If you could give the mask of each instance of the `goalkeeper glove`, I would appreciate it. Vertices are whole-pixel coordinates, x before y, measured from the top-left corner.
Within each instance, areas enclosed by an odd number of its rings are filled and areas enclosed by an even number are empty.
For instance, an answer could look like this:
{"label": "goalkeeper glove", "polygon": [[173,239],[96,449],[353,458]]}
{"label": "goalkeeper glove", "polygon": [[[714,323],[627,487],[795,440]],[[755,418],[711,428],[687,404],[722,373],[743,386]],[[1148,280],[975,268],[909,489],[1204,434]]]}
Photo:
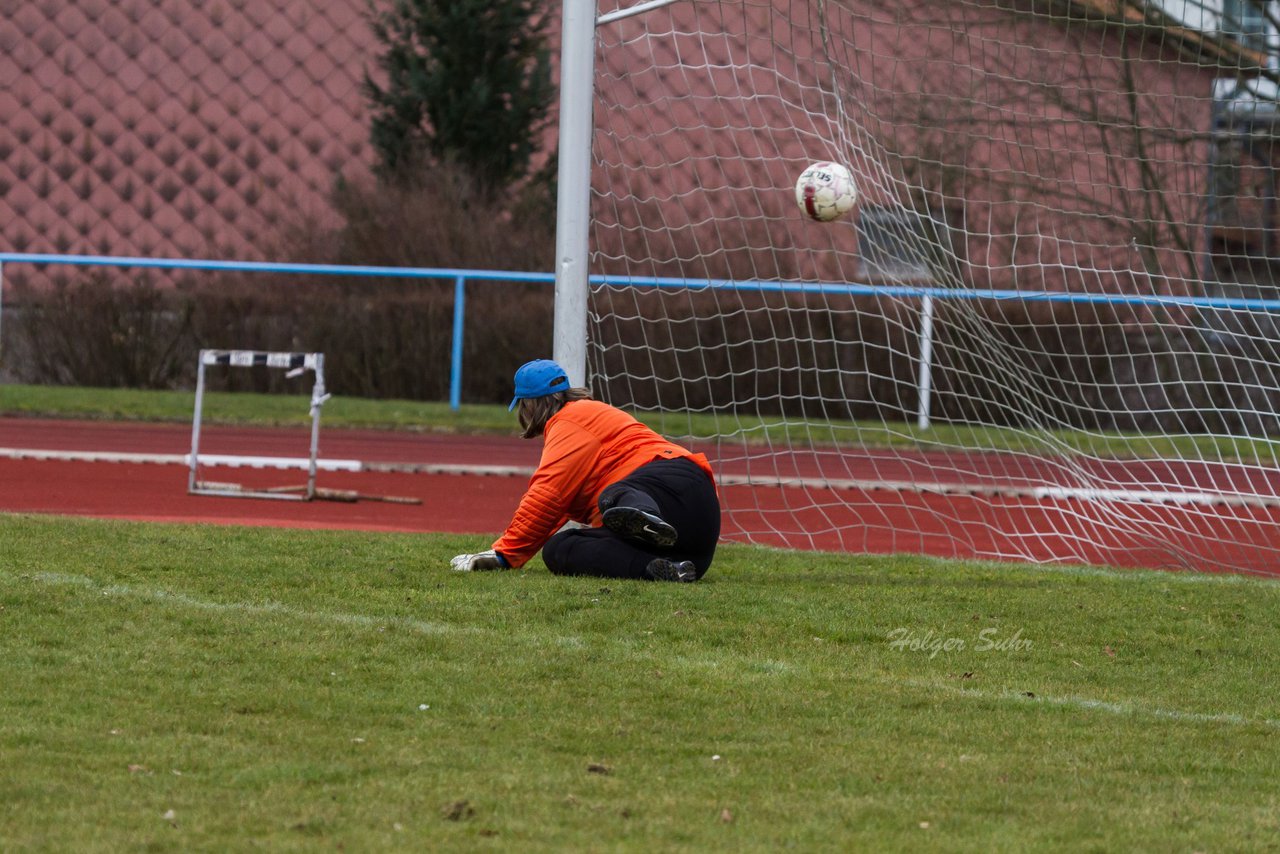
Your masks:
{"label": "goalkeeper glove", "polygon": [[510,568],[510,565],[503,556],[491,550],[475,554],[460,554],[451,559],[451,568],[455,571],[469,572],[474,571],[486,571]]}

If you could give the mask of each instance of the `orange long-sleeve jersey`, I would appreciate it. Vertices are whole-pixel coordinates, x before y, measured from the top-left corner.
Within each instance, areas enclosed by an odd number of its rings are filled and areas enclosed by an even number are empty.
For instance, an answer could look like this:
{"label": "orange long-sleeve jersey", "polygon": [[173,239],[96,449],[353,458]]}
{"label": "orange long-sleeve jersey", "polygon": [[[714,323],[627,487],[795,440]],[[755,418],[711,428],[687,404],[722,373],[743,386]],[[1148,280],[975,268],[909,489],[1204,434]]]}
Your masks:
{"label": "orange long-sleeve jersey", "polygon": [[630,415],[610,405],[592,400],[570,401],[546,423],[541,461],[504,535],[492,545],[514,567],[520,567],[536,554],[550,537],[569,520],[592,526],[601,525],[598,499],[603,490],[652,460],[689,458],[713,477],[707,458],[670,442]]}

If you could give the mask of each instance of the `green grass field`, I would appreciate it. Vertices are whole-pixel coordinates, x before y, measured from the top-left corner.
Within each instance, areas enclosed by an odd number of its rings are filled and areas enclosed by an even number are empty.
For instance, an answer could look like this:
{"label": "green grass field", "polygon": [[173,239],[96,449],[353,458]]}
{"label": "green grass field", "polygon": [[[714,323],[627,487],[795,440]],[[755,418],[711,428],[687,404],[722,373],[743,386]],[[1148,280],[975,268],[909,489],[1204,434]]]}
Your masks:
{"label": "green grass field", "polygon": [[448,571],[447,557],[483,545],[477,538],[155,525],[0,515],[0,851],[441,850],[1258,851],[1280,840],[1280,718],[1274,678],[1280,667],[1280,585],[1255,579],[792,553],[727,545],[704,584],[668,585],[553,578],[535,561],[526,571],[467,575]]}

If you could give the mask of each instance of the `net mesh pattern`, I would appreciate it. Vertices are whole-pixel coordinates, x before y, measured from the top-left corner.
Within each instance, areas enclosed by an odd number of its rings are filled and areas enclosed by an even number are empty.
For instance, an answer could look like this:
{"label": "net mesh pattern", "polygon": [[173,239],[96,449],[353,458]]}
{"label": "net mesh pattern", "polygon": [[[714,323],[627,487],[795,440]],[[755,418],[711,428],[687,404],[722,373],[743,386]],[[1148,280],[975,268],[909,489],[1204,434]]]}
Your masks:
{"label": "net mesh pattern", "polygon": [[[1250,303],[1275,298],[1272,126],[1276,92],[1266,53],[1207,4],[1062,2],[726,0],[675,4],[598,28],[592,216],[592,272],[606,278],[592,292],[590,362],[600,392],[616,403],[658,413],[667,431],[709,449],[724,471],[730,535],[755,542],[984,557],[1267,570],[1280,563],[1275,436],[1280,434],[1275,307]],[[861,191],[856,213],[831,223],[809,222],[794,202],[794,179],[814,160],[847,164]]]}

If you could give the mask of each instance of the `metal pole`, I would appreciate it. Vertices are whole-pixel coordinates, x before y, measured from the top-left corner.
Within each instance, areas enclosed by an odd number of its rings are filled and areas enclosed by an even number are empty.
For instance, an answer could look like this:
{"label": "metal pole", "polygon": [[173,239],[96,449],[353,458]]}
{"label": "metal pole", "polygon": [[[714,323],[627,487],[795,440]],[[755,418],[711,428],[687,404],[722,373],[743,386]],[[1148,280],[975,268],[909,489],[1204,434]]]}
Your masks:
{"label": "metal pole", "polygon": [[932,336],[934,313],[934,297],[927,295],[922,298],[920,334],[919,394],[918,417],[918,426],[920,430],[928,429],[930,425],[931,385]]}
{"label": "metal pole", "polygon": [[450,383],[450,408],[455,411],[459,410],[462,375],[464,326],[465,310],[465,277],[460,275],[456,278],[455,284]]}
{"label": "metal pole", "polygon": [[553,357],[566,371],[573,387],[587,386],[586,364],[590,187],[592,153],[596,0],[565,0],[563,7],[560,77],[559,149]]}
{"label": "metal pole", "polygon": [[[2,320],[3,306],[3,264],[0,262],[0,320]],[[3,347],[0,346],[0,366],[3,364]],[[0,345],[2,344],[2,339],[0,339]]]}
{"label": "metal pole", "polygon": [[192,438],[191,451],[189,461],[189,472],[188,493],[194,492],[196,487],[200,430],[202,415],[202,405],[205,383],[205,350],[199,352],[197,382],[193,418]]}
{"label": "metal pole", "polygon": [[307,486],[305,494],[308,501],[314,499],[316,492],[316,477],[318,465],[320,417],[322,404],[329,398],[325,388],[324,371],[324,354],[315,354],[314,381],[310,411],[312,418]]}

